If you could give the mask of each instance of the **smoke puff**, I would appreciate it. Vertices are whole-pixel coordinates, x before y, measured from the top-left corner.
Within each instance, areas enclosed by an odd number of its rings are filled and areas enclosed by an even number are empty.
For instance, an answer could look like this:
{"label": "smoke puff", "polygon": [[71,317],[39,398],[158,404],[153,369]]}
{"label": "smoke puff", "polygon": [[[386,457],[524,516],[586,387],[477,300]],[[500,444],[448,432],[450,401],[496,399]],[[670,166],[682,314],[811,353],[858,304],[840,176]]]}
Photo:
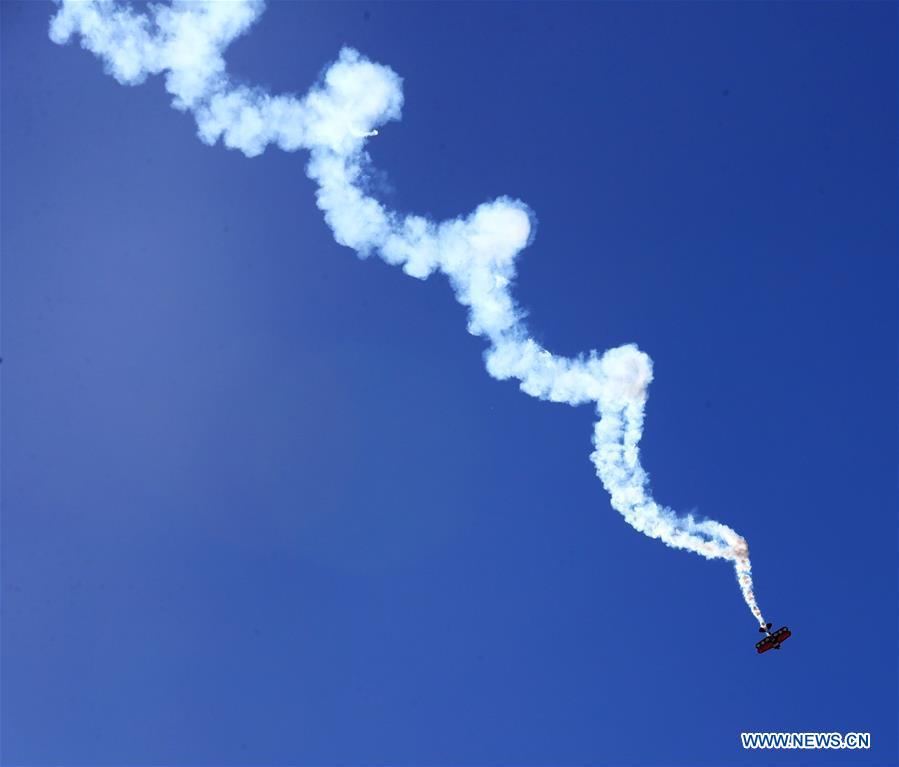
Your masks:
{"label": "smoke puff", "polygon": [[485,362],[488,373],[498,380],[517,379],[523,392],[543,400],[577,405],[594,402],[599,418],[594,427],[592,461],[616,511],[635,529],[670,546],[733,562],[744,598],[761,625],[765,624],[753,594],[748,546],[744,538],[722,523],[679,515],[655,502],[638,455],[648,389],[653,374],[651,358],[632,344],[571,358],[553,355],[531,337],[511,293],[519,253],[533,240],[536,218],[525,203],[505,196],[478,206],[470,215],[440,222],[389,210],[365,191],[366,141],[380,126],[400,118],[403,105],[402,80],[391,70],[346,47],[305,96],[271,95],[263,90],[235,85],[228,77],[223,56],[227,45],[250,28],[264,10],[262,0],[176,0],[169,6],[151,5],[146,13],[138,13],[111,0],[63,0],[50,25],[50,38],[59,45],[77,36],[83,47],[102,59],[107,72],[122,84],[135,86],[154,74],[163,74],[175,108],[193,113],[199,138],[207,144],[221,143],[252,158],[273,144],[285,151],[309,150],[308,176],[318,184],[316,200],[336,241],[365,257],[374,254],[419,280],[439,271],[447,277],[459,303],[468,309],[468,332],[486,338]]}

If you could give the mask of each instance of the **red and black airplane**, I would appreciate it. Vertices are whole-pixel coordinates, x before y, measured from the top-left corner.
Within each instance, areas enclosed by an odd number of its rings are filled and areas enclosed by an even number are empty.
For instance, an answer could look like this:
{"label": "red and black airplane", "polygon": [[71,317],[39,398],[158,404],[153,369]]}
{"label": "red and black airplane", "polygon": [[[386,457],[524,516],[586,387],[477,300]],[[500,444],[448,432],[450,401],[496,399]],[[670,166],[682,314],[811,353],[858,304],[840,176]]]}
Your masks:
{"label": "red and black airplane", "polygon": [[785,626],[772,633],[770,630],[773,625],[768,622],[765,627],[760,627],[759,631],[767,635],[764,639],[756,643],[756,649],[759,654],[763,653],[771,649],[780,649],[781,643],[791,636],[791,631]]}

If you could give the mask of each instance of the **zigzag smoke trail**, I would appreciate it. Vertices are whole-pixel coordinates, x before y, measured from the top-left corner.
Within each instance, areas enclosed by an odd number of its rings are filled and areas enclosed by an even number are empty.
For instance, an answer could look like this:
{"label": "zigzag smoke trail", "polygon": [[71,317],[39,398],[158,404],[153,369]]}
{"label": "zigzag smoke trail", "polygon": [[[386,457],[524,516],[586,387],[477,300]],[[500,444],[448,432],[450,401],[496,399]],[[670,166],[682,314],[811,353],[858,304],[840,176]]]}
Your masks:
{"label": "zigzag smoke trail", "polygon": [[716,521],[679,515],[653,500],[638,451],[653,364],[634,344],[570,358],[553,355],[530,337],[509,290],[516,273],[516,257],[531,242],[534,217],[523,202],[505,196],[481,205],[468,216],[440,222],[388,210],[364,191],[365,171],[369,164],[364,141],[376,133],[376,127],[400,118],[403,99],[400,78],[388,67],[371,62],[351,48],[345,48],[306,96],[277,95],[232,83],[222,55],[231,42],[249,29],[265,9],[262,0],[175,0],[171,6],[151,6],[145,15],[110,0],[63,0],[50,25],[50,38],[60,45],[79,35],[82,46],[103,60],[107,72],[122,84],[139,85],[148,75],[163,73],[175,108],[194,114],[200,139],[210,146],[220,140],[251,158],[273,143],[285,151],[309,150],[308,176],[318,184],[317,202],[338,243],[354,249],[361,258],[373,254],[421,280],[438,270],[448,277],[459,303],[468,308],[468,332],[487,338],[486,368],[496,380],[516,378],[524,392],[540,399],[576,405],[595,402],[599,418],[595,425],[591,458],[614,507],[637,530],[668,545],[733,562],[744,599],[761,626],[765,623],[753,593],[748,543],[732,529]]}

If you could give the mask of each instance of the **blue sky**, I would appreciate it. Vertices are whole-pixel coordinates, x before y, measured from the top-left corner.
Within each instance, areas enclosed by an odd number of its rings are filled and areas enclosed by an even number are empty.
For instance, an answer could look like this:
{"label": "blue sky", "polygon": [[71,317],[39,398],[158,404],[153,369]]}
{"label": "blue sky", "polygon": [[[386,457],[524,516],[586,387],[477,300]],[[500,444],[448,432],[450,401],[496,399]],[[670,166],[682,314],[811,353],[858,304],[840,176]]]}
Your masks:
{"label": "blue sky", "polygon": [[[199,143],[190,117],[172,110],[160,79],[123,89],[78,45],[56,46],[47,37],[50,3],[2,3],[2,680],[2,763],[11,765],[310,764],[884,765],[897,762],[896,11],[895,4],[271,4],[254,29],[227,50],[228,71],[244,82],[303,93],[346,43],[404,77],[405,115],[369,144],[383,200],[393,208],[451,218],[503,193],[526,200],[540,221],[535,242],[521,255],[516,293],[535,338],[562,355],[636,342],[655,360],[642,452],[658,501],[719,519],[749,538],[761,609],[795,633],[780,653],[755,654],[758,635],[728,565],[670,549],[633,531],[612,508],[589,460],[592,410],[539,402],[484,374],[482,340],[466,334],[464,312],[440,276],[422,283],[334,244],[303,171],[306,156],[271,149],[256,159]],[[871,731],[871,751],[752,753],[741,750],[740,731]]]}

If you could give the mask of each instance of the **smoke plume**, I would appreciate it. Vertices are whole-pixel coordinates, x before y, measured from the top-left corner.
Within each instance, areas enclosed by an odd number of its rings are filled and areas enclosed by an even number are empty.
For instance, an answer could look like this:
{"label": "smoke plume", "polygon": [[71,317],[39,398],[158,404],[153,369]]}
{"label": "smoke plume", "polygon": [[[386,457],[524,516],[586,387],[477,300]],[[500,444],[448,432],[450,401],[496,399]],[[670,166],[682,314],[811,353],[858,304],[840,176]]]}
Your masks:
{"label": "smoke plume", "polygon": [[403,99],[401,79],[391,70],[346,47],[305,96],[278,95],[236,84],[228,77],[223,55],[229,44],[252,26],[264,9],[263,0],[176,0],[169,6],[151,5],[145,14],[111,0],[63,0],[50,25],[50,38],[59,45],[78,37],[82,46],[101,59],[108,74],[124,85],[140,84],[149,75],[162,74],[174,108],[193,114],[199,139],[210,146],[220,142],[253,158],[272,143],[285,151],[308,150],[307,174],[318,184],[317,202],[337,242],[354,250],[361,257],[375,255],[419,280],[439,271],[448,278],[457,299],[468,311],[468,331],[487,340],[486,369],[494,379],[518,379],[522,391],[536,398],[573,405],[593,403],[597,411],[591,460],[616,509],[633,528],[670,546],[733,562],[745,601],[761,625],[765,624],[753,594],[748,546],[744,538],[720,522],[679,515],[652,499],[647,475],[639,462],[639,446],[653,362],[633,344],[568,358],[552,354],[531,338],[509,289],[515,278],[517,257],[531,240],[535,218],[525,203],[505,196],[482,204],[468,215],[440,222],[391,211],[366,193],[364,180],[369,161],[364,144],[383,124],[400,119]]}

